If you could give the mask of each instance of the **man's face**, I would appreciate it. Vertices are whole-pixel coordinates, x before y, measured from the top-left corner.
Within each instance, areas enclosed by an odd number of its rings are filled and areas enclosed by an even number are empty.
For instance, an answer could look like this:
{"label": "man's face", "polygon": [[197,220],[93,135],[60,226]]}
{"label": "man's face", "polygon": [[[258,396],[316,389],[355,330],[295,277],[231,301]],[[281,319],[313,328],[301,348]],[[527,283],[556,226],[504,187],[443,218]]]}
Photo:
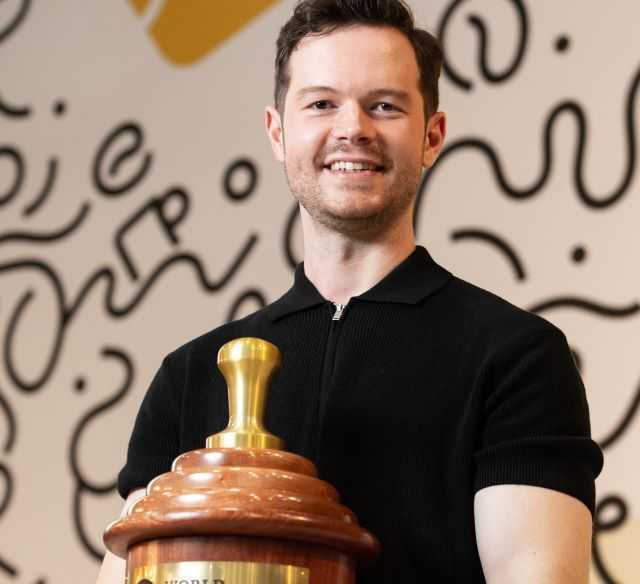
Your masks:
{"label": "man's face", "polygon": [[291,191],[314,221],[342,233],[365,233],[381,229],[403,217],[410,217],[413,198],[420,180],[422,167],[432,165],[442,145],[445,127],[443,113],[434,114],[425,128],[423,99],[418,87],[419,72],[412,45],[399,31],[386,27],[357,26],[338,30],[328,35],[304,38],[290,57],[290,85],[286,97],[283,118],[272,108],[267,109],[266,120],[268,133],[277,158],[283,162]]}

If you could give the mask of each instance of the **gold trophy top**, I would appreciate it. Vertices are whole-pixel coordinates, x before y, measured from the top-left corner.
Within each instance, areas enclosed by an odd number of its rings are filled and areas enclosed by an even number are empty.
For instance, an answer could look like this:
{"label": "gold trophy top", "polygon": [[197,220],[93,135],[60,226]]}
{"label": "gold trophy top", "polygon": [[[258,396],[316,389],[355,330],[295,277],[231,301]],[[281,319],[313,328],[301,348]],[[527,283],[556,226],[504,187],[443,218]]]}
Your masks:
{"label": "gold trophy top", "polygon": [[207,448],[256,448],[283,449],[283,441],[266,430],[263,425],[264,411],[269,382],[272,376],[281,366],[281,354],[277,347],[266,341],[258,338],[244,337],[228,342],[220,348],[217,359],[218,367],[226,380],[228,388],[229,420],[227,428],[221,432],[208,437],[206,443]]}

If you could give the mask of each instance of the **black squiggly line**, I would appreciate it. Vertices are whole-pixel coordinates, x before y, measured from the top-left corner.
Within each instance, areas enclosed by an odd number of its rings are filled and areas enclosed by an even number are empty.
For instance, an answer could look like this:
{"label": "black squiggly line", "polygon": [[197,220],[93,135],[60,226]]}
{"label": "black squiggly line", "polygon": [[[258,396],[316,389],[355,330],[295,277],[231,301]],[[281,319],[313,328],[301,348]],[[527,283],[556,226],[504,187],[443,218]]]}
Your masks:
{"label": "black squiggly line", "polygon": [[16,433],[16,420],[12,409],[2,393],[0,393],[0,409],[4,412],[7,422],[7,434],[3,449],[4,453],[7,454],[11,452],[15,441]]}
{"label": "black squiggly line", "polygon": [[80,469],[79,458],[79,444],[83,433],[94,418],[121,401],[130,389],[134,378],[134,367],[131,358],[120,349],[112,347],[105,347],[101,352],[102,358],[117,360],[124,370],[124,378],[119,388],[113,396],[101,402],[95,407],[89,410],[80,420],[73,430],[69,451],[69,462],[72,474],[78,486],[94,494],[103,494],[113,491],[116,486],[116,480],[103,484],[93,483],[86,478]]}
{"label": "black squiggly line", "polygon": [[546,184],[551,175],[553,167],[553,147],[552,134],[558,119],[564,113],[571,114],[576,118],[578,133],[578,141],[574,157],[574,171],[573,176],[575,188],[581,201],[588,207],[595,210],[602,210],[615,204],[628,192],[635,176],[637,164],[637,150],[635,128],[636,110],[636,99],[640,85],[640,68],[634,75],[627,101],[625,118],[626,128],[627,162],[620,184],[609,194],[601,198],[596,198],[589,192],[584,179],[584,158],[586,147],[587,123],[582,107],[574,101],[565,101],[554,108],[548,117],[544,127],[542,152],[543,158],[542,169],[538,178],[529,186],[522,188],[515,187],[507,180],[501,163],[493,147],[487,142],[479,138],[469,138],[456,141],[443,150],[436,164],[424,176],[417,193],[414,220],[417,228],[417,218],[424,193],[435,172],[442,166],[444,161],[457,151],[476,150],[485,155],[489,162],[495,179],[503,193],[516,200],[524,200],[536,195]]}
{"label": "black squiggly line", "polygon": [[50,158],[48,165],[47,173],[44,184],[40,192],[36,197],[33,202],[23,209],[22,216],[30,216],[38,210],[47,199],[53,187],[56,177],[57,179],[58,161],[56,158]]}
{"label": "black squiggly line", "polygon": [[72,509],[72,516],[76,532],[82,545],[92,558],[99,562],[103,559],[104,553],[97,549],[90,540],[87,532],[84,526],[84,520],[82,516],[81,495],[87,490],[77,484],[74,490]]}
{"label": "black squiggly line", "polygon": [[[607,568],[599,545],[601,533],[619,528],[626,522],[628,515],[628,510],[626,502],[620,497],[616,495],[611,495],[602,499],[596,506],[594,517],[594,524],[592,544],[592,556],[594,565],[599,575],[606,584],[622,584],[613,577],[609,569]],[[618,511],[618,515],[610,520],[603,519],[606,507],[613,507]]]}
{"label": "black squiggly line", "polygon": [[131,177],[117,185],[110,185],[104,179],[101,173],[101,169],[109,150],[114,142],[121,136],[127,133],[133,134],[133,144],[118,153],[108,166],[108,174],[113,176],[117,173],[120,166],[125,160],[138,152],[143,145],[144,137],[142,128],[136,122],[126,122],[110,131],[99,147],[94,159],[92,177],[95,185],[99,191],[108,196],[115,196],[123,194],[137,185],[147,174],[150,169],[152,161],[152,156],[151,152],[146,152],[138,169]]}
{"label": "black squiggly line", "polygon": [[621,420],[614,429],[614,430],[607,435],[602,439],[598,441],[601,448],[604,450],[610,447],[623,436],[636,416],[640,407],[640,383],[636,390],[635,395]]}
{"label": "black squiggly line", "polygon": [[[154,197],[149,200],[115,231],[113,241],[116,249],[128,273],[133,280],[137,280],[139,275],[124,240],[126,233],[150,212],[155,212],[156,219],[160,224],[166,236],[174,245],[180,243],[175,229],[186,217],[190,209],[190,198],[186,190],[180,187],[172,187],[159,197]],[[178,213],[175,217],[169,217],[166,211],[166,207],[172,199],[180,202],[180,207]]]}
{"label": "black squiggly line", "polygon": [[105,347],[101,352],[102,357],[108,359],[116,359],[124,369],[124,378],[119,388],[114,395],[100,403],[89,411],[78,423],[72,432],[72,436],[69,451],[69,461],[72,473],[76,483],[73,502],[73,518],[76,532],[81,542],[90,555],[98,560],[102,559],[102,553],[90,541],[81,510],[81,496],[86,493],[102,496],[109,494],[116,489],[117,479],[101,485],[94,483],[86,478],[81,470],[79,462],[79,445],[82,435],[92,420],[122,400],[129,391],[133,383],[134,377],[134,367],[131,358],[123,351],[114,347]]}
{"label": "black squiggly line", "polygon": [[235,299],[230,308],[226,317],[226,321],[229,322],[235,319],[238,311],[244,302],[250,299],[255,300],[260,308],[267,306],[267,302],[265,294],[257,288],[252,288],[244,291]]}
{"label": "black squiggly line", "polygon": [[475,240],[480,240],[491,244],[500,251],[508,259],[510,264],[516,275],[517,280],[522,281],[526,279],[526,274],[522,262],[517,255],[514,249],[502,238],[486,230],[477,229],[462,229],[453,231],[450,238],[454,241]]}
{"label": "black squiggly line", "polygon": [[17,231],[0,234],[0,244],[12,241],[24,241],[34,243],[48,243],[63,239],[74,232],[85,221],[90,209],[90,203],[87,202],[82,205],[75,218],[70,221],[67,225],[55,231],[47,233],[34,233]]}
{"label": "black squiggly line", "polygon": [[21,25],[23,21],[26,17],[29,11],[31,4],[31,0],[22,0],[22,3],[14,18],[9,23],[0,33],[0,43],[1,43],[10,37],[13,32]]}
{"label": "black squiggly line", "polygon": [[31,108],[28,106],[16,106],[9,104],[3,100],[0,94],[0,113],[13,118],[18,118],[27,117],[31,115]]}
{"label": "black squiggly line", "polygon": [[[502,73],[495,73],[491,71],[487,63],[488,48],[488,37],[486,28],[481,18],[476,15],[470,15],[468,19],[471,25],[475,27],[479,35],[480,47],[478,57],[480,70],[485,79],[492,83],[504,82],[512,76],[519,68],[524,58],[528,44],[529,28],[527,12],[521,0],[511,0],[517,11],[520,23],[521,34],[516,55],[511,65]],[[447,57],[447,33],[450,21],[455,11],[466,0],[454,0],[444,12],[438,28],[437,35],[444,49],[445,55],[443,70],[446,76],[456,85],[467,92],[474,88],[472,82],[461,75],[454,69]]]}
{"label": "black squiggly line", "polygon": [[4,572],[10,576],[14,578],[18,576],[19,574],[18,570],[11,564],[5,560],[0,556],[0,570]]}
{"label": "black squiggly line", "polygon": [[13,350],[14,340],[18,324],[24,311],[32,301],[35,294],[33,290],[28,290],[20,299],[15,309],[10,318],[8,325],[3,348],[3,356],[5,363],[7,373],[13,384],[23,392],[33,393],[42,387],[42,386],[49,378],[58,360],[63,342],[63,335],[66,323],[63,312],[63,304],[58,304],[58,324],[52,349],[43,371],[34,381],[28,381],[21,377],[14,363]]}
{"label": "black squiggly line", "polygon": [[0,516],[2,515],[8,506],[13,496],[14,486],[13,478],[7,467],[0,461],[0,476],[3,478],[5,485],[4,493],[2,499],[0,499]]}
{"label": "black squiggly line", "polygon": [[283,251],[288,264],[291,269],[295,269],[300,260],[294,256],[292,242],[293,231],[297,220],[299,219],[299,204],[295,201],[290,210],[286,222],[285,229],[283,233]]}
{"label": "black squiggly line", "polygon": [[640,304],[633,302],[626,306],[610,306],[580,297],[566,296],[568,297],[556,297],[539,303],[528,308],[529,311],[537,314],[541,314],[559,308],[573,308],[582,310],[606,317],[615,318],[627,317],[636,314],[640,309]]}
{"label": "black squiggly line", "polygon": [[12,200],[19,191],[24,181],[25,169],[25,165],[24,160],[18,150],[11,146],[0,147],[0,157],[7,156],[13,160],[15,171],[15,176],[13,184],[7,191],[6,193],[0,196],[0,206],[7,204]]}
{"label": "black squiggly line", "polygon": [[107,289],[104,296],[106,312],[111,316],[117,318],[123,317],[136,308],[155,282],[171,265],[185,262],[191,264],[195,270],[202,288],[209,292],[216,292],[225,286],[242,264],[258,240],[258,236],[254,234],[250,236],[232,264],[218,281],[209,280],[207,275],[199,258],[191,253],[174,254],[161,263],[141,287],[131,301],[120,308],[113,302],[115,278],[111,268],[102,268],[96,271],[87,281],[68,310],[69,315],[74,314],[82,303],[91,289],[101,280],[105,281]]}
{"label": "black squiggly line", "polygon": [[470,15],[468,19],[471,25],[475,27],[478,32],[480,43],[480,49],[478,53],[478,63],[483,76],[486,80],[492,83],[500,83],[505,81],[512,77],[521,65],[525,55],[528,44],[529,30],[528,16],[525,7],[520,0],[512,0],[518,14],[521,32],[518,47],[515,58],[512,63],[506,70],[501,73],[495,73],[489,68],[488,61],[488,37],[486,27],[481,18],[476,15]]}
{"label": "black squiggly line", "polygon": [[31,289],[23,294],[10,317],[3,345],[3,356],[8,374],[13,384],[24,392],[35,392],[48,380],[58,360],[64,340],[64,334],[68,325],[94,286],[103,279],[106,284],[104,299],[105,310],[111,317],[118,318],[125,316],[136,308],[150,290],[158,278],[172,265],[182,263],[192,264],[202,288],[209,292],[214,292],[224,288],[246,259],[258,241],[258,235],[252,234],[229,267],[217,281],[210,280],[199,258],[192,254],[185,253],[172,256],[160,264],[130,301],[123,306],[116,306],[114,301],[115,275],[110,267],[99,268],[85,283],[73,302],[67,305],[61,281],[55,272],[44,262],[37,260],[29,260],[0,264],[0,272],[27,269],[34,269],[43,273],[53,286],[58,308],[58,321],[52,351],[43,372],[33,381],[28,381],[20,377],[14,364],[13,349],[17,327],[24,312],[33,299],[35,292]]}

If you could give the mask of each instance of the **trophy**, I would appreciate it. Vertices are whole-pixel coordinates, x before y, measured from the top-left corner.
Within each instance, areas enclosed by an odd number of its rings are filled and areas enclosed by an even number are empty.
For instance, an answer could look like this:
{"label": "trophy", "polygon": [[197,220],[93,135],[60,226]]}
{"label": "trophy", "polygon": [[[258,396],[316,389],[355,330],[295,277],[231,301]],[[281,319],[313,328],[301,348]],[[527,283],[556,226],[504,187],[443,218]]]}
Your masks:
{"label": "trophy", "polygon": [[206,448],[185,453],[175,458],[171,471],[153,479],[147,487],[146,496],[133,505],[128,514],[109,525],[104,534],[105,545],[113,553],[127,560],[127,584],[354,584],[356,563],[372,561],[380,549],[375,537],[359,525],[354,514],[340,503],[337,491],[329,484],[319,479],[314,464],[301,456],[284,451],[282,440],[268,432],[262,424],[269,379],[281,364],[280,352],[274,345],[258,338],[239,338],[222,346],[218,354],[218,366],[228,384],[230,422],[225,430],[206,439]]}

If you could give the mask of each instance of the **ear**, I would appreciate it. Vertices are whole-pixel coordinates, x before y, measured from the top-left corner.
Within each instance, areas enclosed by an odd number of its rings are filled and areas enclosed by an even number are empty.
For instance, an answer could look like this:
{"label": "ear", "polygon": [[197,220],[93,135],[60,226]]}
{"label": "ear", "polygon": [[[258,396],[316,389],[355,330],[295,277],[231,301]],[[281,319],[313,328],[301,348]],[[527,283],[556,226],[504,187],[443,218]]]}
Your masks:
{"label": "ear", "polygon": [[422,161],[423,166],[426,168],[432,167],[443,147],[446,133],[446,116],[444,112],[435,112],[429,119],[427,124]]}
{"label": "ear", "polygon": [[267,106],[265,109],[265,127],[275,158],[280,162],[284,162],[284,140],[282,122],[280,114],[277,109],[271,106]]}

